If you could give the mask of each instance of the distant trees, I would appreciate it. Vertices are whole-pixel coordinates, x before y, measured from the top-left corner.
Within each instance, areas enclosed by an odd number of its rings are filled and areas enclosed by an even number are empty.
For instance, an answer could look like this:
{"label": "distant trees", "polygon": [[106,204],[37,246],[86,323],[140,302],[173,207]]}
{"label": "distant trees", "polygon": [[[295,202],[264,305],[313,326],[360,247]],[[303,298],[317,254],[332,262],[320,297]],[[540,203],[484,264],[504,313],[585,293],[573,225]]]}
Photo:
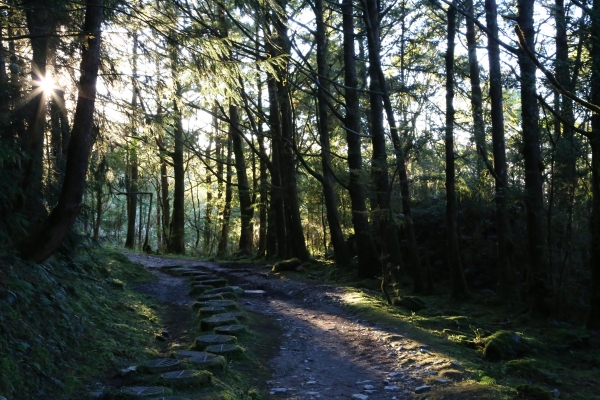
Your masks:
{"label": "distant trees", "polygon": [[[440,280],[452,280],[452,297],[463,298],[469,290],[487,288],[514,302],[523,294],[530,312],[538,316],[559,315],[575,307],[595,330],[598,322],[600,274],[597,268],[600,205],[598,123],[598,79],[597,40],[588,34],[598,27],[593,5],[557,0],[546,20],[552,22],[555,35],[536,35],[540,28],[534,1],[518,0],[516,17],[498,19],[496,1],[443,2],[347,0],[337,4],[314,0],[300,4],[288,2],[141,1],[109,4],[89,0],[81,11],[69,1],[44,1],[8,2],[1,11],[0,72],[0,240],[5,249],[19,248],[24,256],[40,261],[59,248],[81,208],[79,231],[133,249],[221,257],[309,258],[321,254],[360,278],[382,277],[391,290],[424,293]],[[100,42],[92,15],[106,18],[108,40]],[[593,289],[585,307],[571,298],[590,282]],[[95,89],[94,70],[99,70],[97,102],[92,102]],[[51,74],[57,86],[49,87]],[[87,172],[90,150],[93,162]]]}

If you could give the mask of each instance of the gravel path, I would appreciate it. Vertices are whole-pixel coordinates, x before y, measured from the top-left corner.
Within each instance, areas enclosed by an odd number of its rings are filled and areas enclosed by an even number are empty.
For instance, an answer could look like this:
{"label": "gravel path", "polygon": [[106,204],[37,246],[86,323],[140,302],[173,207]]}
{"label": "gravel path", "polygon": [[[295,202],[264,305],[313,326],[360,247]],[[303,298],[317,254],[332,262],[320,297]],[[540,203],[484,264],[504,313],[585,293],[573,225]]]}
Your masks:
{"label": "gravel path", "polygon": [[[282,328],[283,334],[279,342],[271,344],[278,347],[269,363],[273,373],[272,378],[265,383],[274,397],[293,400],[324,399],[366,399],[375,400],[412,399],[416,391],[431,391],[452,383],[438,375],[438,371],[456,363],[435,354],[424,344],[411,340],[405,332],[386,332],[378,327],[353,317],[342,305],[342,300],[347,294],[343,289],[324,284],[286,279],[270,274],[264,266],[205,262],[129,254],[130,259],[143,264],[159,277],[158,281],[143,285],[139,289],[172,306],[182,306],[190,304],[193,300],[187,293],[189,287],[186,279],[167,275],[160,272],[159,267],[171,265],[193,266],[212,271],[227,278],[230,283],[248,289],[262,289],[266,293],[261,296],[243,296],[238,303],[247,310],[264,315]],[[424,383],[425,378],[434,387],[426,387]]]}

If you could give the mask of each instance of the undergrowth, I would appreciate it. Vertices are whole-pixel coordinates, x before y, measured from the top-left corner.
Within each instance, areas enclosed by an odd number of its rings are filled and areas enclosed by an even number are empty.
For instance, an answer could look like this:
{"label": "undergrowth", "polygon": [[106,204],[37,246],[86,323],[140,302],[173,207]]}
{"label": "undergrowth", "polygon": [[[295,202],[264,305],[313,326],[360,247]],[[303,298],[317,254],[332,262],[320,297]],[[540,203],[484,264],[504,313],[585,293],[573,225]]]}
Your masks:
{"label": "undergrowth", "polygon": [[158,318],[143,296],[131,290],[129,285],[154,279],[141,264],[131,263],[125,256],[113,251],[97,249],[74,257],[55,256],[41,264],[25,262],[17,257],[5,254],[0,257],[0,395],[12,400],[40,398],[65,399],[82,398],[89,385],[110,369],[121,367],[129,362],[153,352],[152,348],[145,345],[150,342],[158,325]]}

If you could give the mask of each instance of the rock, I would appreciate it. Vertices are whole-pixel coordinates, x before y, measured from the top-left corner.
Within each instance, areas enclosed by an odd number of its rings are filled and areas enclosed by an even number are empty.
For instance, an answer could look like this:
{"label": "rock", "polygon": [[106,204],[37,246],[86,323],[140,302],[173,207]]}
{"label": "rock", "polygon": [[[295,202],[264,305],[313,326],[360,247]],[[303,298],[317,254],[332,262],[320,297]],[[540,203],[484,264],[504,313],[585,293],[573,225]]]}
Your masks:
{"label": "rock", "polygon": [[461,365],[460,362],[459,362],[456,360],[451,360],[450,363],[455,366],[459,366]]}
{"label": "rock", "polygon": [[290,271],[294,271],[295,270],[299,267],[301,267],[301,261],[296,258],[292,259],[278,262],[272,266],[272,272]]}
{"label": "rock", "polygon": [[369,398],[369,396],[364,394],[353,394],[352,397],[352,399],[361,400],[368,400]]}
{"label": "rock", "polygon": [[448,380],[444,379],[437,379],[436,382],[443,384],[448,383]]}
{"label": "rock", "polygon": [[200,357],[206,355],[213,355],[205,352],[195,351],[189,351],[185,350],[187,351],[179,351],[172,353],[172,357],[179,359],[187,359],[193,357]]}
{"label": "rock", "polygon": [[161,332],[162,333],[160,334],[166,338],[170,338],[170,334],[168,330],[162,330]]}
{"label": "rock", "polygon": [[213,299],[211,300],[198,302],[194,303],[194,308],[209,307],[207,306],[222,307],[228,309],[235,309],[237,306],[235,302],[236,301],[231,300],[221,299]]}
{"label": "rock", "polygon": [[306,385],[315,385],[317,382],[313,380],[309,381],[308,382],[307,380]]}
{"label": "rock", "polygon": [[[119,376],[124,377],[128,376],[137,371],[137,366],[130,366],[130,367],[123,369],[122,368],[119,372]],[[2,400],[1,396],[0,399],[1,400]]]}
{"label": "rock", "polygon": [[211,374],[205,371],[189,370],[182,370],[178,371],[174,371],[165,373],[161,375],[162,380],[167,384],[171,386],[183,387],[188,387],[192,386],[194,387],[208,385],[211,381]]}
{"label": "rock", "polygon": [[205,294],[198,297],[197,298],[198,301],[221,300],[226,299],[230,299],[235,298],[235,294],[231,293],[215,293],[213,294]]}
{"label": "rock", "polygon": [[[104,393],[101,391],[94,391],[96,392],[91,392],[89,393],[89,397],[93,399],[100,399],[104,397]],[[0,395],[0,400],[8,400],[4,397],[1,397]]]}
{"label": "rock", "polygon": [[421,348],[420,351],[422,353],[428,353],[428,350],[424,348]]}
{"label": "rock", "polygon": [[320,393],[318,392],[313,391],[310,391],[306,392],[306,395],[313,396],[320,396]]}
{"label": "rock", "polygon": [[485,346],[483,350],[483,355],[485,359],[492,360],[509,360],[522,355],[526,352],[527,346],[524,344],[519,335],[514,332],[502,330],[500,330],[482,340]]}
{"label": "rock", "polygon": [[219,326],[235,324],[239,321],[233,316],[228,315],[224,316],[217,314],[209,318],[201,320],[201,328],[203,331],[207,331]]}
{"label": "rock", "polygon": [[205,293],[207,291],[213,289],[213,286],[201,284],[195,284],[197,285],[192,285],[192,287],[189,293],[191,295],[196,295],[200,294],[201,295]]}
{"label": "rock", "polygon": [[155,335],[155,339],[162,342],[166,342],[167,340],[167,338],[161,335],[157,335],[159,334]]}
{"label": "rock", "polygon": [[414,392],[417,394],[423,393],[431,390],[432,388],[433,387],[428,385],[424,385],[422,386],[418,386],[420,387],[415,388]]}
{"label": "rock", "polygon": [[402,375],[401,374],[400,372],[391,372],[389,375],[389,377],[393,377],[391,378],[398,376]]}
{"label": "rock", "polygon": [[214,331],[219,334],[230,335],[236,336],[246,331],[246,327],[242,325],[236,324],[234,325],[227,325],[214,328]]}
{"label": "rock", "polygon": [[121,394],[125,395],[137,397],[142,397],[153,396],[157,395],[164,394],[166,390],[164,387],[149,387],[139,386],[137,387],[126,387],[121,389]]}
{"label": "rock", "polygon": [[389,391],[396,391],[401,390],[401,388],[397,386],[393,385],[389,385],[384,387],[384,390]]}
{"label": "rock", "polygon": [[213,287],[214,288],[218,288],[223,287],[227,285],[227,280],[226,280],[222,278],[217,278],[219,279],[214,279],[206,280],[202,281],[202,284],[205,285],[209,285]]}
{"label": "rock", "polygon": [[223,287],[219,287],[213,288],[207,291],[207,294],[222,293],[234,293],[235,291],[233,287],[229,286],[225,286]]}
{"label": "rock", "polygon": [[212,345],[205,348],[206,352],[207,352],[219,355],[230,356],[239,355],[243,353],[243,349],[239,346],[232,344],[220,344],[216,345]]}
{"label": "rock", "polygon": [[270,390],[270,394],[285,394],[287,392],[287,388],[273,388]]}
{"label": "rock", "polygon": [[249,296],[258,297],[263,296],[267,293],[263,290],[244,290],[242,294],[244,296]]}
{"label": "rock", "polygon": [[375,389],[375,386],[373,385],[365,385],[364,384],[363,389],[367,390],[371,390]]}
{"label": "rock", "polygon": [[224,307],[210,306],[199,308],[198,315],[203,317],[205,316],[219,314],[226,312],[226,310]]}
{"label": "rock", "polygon": [[212,334],[206,334],[208,335],[203,335],[196,337],[193,347],[196,350],[203,350],[207,347],[211,345],[218,344],[223,344],[234,343],[237,339],[233,336],[228,335]]}
{"label": "rock", "polygon": [[173,358],[162,358],[150,360],[143,364],[140,368],[143,371],[147,371],[155,373],[162,372],[171,371],[177,369],[181,363],[180,360]]}
{"label": "rock", "polygon": [[551,392],[553,397],[555,398],[559,398],[560,397],[560,393],[558,389],[555,388],[555,389],[551,391],[553,392]]}
{"label": "rock", "polygon": [[224,371],[227,365],[226,359],[222,356],[217,355],[209,353],[203,353],[199,356],[194,356],[186,359],[186,362],[198,367],[203,368],[214,370]]}

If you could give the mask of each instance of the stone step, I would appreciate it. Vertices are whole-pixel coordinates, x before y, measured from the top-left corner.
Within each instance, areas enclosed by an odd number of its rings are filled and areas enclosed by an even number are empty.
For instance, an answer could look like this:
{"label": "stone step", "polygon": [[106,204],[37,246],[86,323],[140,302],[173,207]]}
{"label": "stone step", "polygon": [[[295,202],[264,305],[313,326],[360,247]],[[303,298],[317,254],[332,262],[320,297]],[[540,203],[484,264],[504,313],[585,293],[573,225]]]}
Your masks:
{"label": "stone step", "polygon": [[207,346],[206,350],[207,352],[228,357],[232,357],[237,356],[243,354],[243,350],[241,347],[234,344],[219,344],[215,345]]}
{"label": "stone step", "polygon": [[166,385],[178,387],[193,387],[204,386],[211,383],[211,374],[205,371],[191,370],[179,370],[177,371],[173,371],[161,374],[161,378]]}
{"label": "stone step", "polygon": [[212,355],[209,353],[199,351],[185,350],[180,350],[182,351],[177,351],[172,354],[172,357],[179,359],[184,359],[182,360],[188,359],[194,357],[200,357],[208,355]]}
{"label": "stone step", "polygon": [[237,324],[233,324],[235,325],[227,325],[214,328],[214,331],[219,334],[237,336],[247,331],[246,327],[243,325]]}
{"label": "stone step", "polygon": [[228,283],[226,279],[220,278],[216,278],[218,279],[213,279],[201,281],[203,285],[209,285],[215,288],[223,287],[227,285]]}
{"label": "stone step", "polygon": [[212,274],[207,274],[205,275],[195,275],[191,280],[192,282],[196,282],[199,283],[208,280],[217,279],[221,279],[217,276]]}
{"label": "stone step", "polygon": [[203,307],[198,310],[198,316],[203,317],[218,314],[225,313],[226,311],[227,310],[223,307],[211,306],[205,306],[207,307]]}
{"label": "stone step", "polygon": [[209,353],[201,353],[204,355],[191,357],[186,359],[186,362],[191,365],[203,369],[209,369],[213,370],[222,371],[226,369],[227,363],[226,359],[222,356]]}
{"label": "stone step", "polygon": [[226,325],[236,324],[238,321],[235,316],[228,315],[222,316],[221,314],[217,314],[211,317],[201,320],[201,329],[204,331],[208,331],[213,329],[216,327]]}
{"label": "stone step", "polygon": [[218,293],[216,294],[205,294],[198,297],[197,298],[198,301],[219,300],[226,299],[233,299],[236,297],[235,294],[231,293]]}
{"label": "stone step", "polygon": [[135,398],[136,397],[146,397],[160,395],[166,393],[166,388],[162,387],[154,386],[149,387],[143,386],[136,387],[126,387],[121,389],[121,394]]}
{"label": "stone step", "polygon": [[193,347],[196,350],[203,350],[207,347],[211,345],[220,344],[232,344],[237,340],[234,336],[218,334],[206,334],[208,335],[203,335],[196,337]]}
{"label": "stone step", "polygon": [[213,286],[207,285],[199,284],[197,285],[192,285],[192,287],[189,293],[191,295],[201,295],[214,288]]}
{"label": "stone step", "polygon": [[179,368],[180,360],[173,358],[162,358],[150,360],[144,363],[140,368],[142,372],[145,370],[154,373],[164,372],[173,370]]}
{"label": "stone step", "polygon": [[219,299],[214,299],[212,300],[196,302],[191,306],[195,309],[210,306],[221,307],[232,310],[237,308],[237,304],[233,300]]}

